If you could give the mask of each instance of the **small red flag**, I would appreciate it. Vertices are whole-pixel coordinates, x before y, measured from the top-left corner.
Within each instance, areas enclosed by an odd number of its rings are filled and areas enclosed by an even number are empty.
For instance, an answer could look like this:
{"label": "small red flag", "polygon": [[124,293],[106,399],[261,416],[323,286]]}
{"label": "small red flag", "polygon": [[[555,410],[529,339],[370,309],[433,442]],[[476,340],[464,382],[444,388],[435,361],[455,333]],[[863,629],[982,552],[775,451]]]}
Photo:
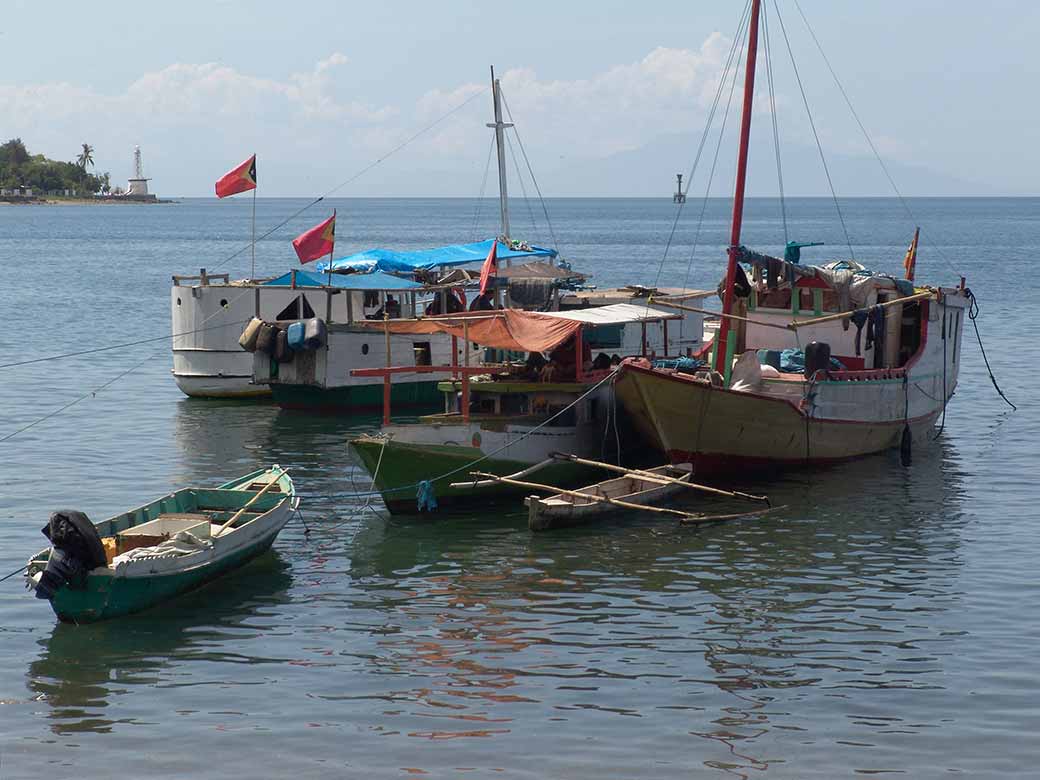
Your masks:
{"label": "small red flag", "polygon": [[919,226],[915,230],[914,236],[910,245],[907,250],[903,264],[905,271],[905,278],[912,282],[915,278],[916,261],[919,235]]}
{"label": "small red flag", "polygon": [[317,259],[333,251],[335,240],[335,222],[336,216],[334,211],[333,216],[303,233],[293,240],[292,244],[301,263],[306,263]]}
{"label": "small red flag", "polygon": [[220,178],[215,185],[216,197],[222,198],[246,191],[256,189],[257,185],[256,160],[255,154],[240,165]]}
{"label": "small red flag", "polygon": [[480,278],[479,294],[484,296],[491,275],[497,274],[497,238],[493,243],[488,255],[482,267]]}

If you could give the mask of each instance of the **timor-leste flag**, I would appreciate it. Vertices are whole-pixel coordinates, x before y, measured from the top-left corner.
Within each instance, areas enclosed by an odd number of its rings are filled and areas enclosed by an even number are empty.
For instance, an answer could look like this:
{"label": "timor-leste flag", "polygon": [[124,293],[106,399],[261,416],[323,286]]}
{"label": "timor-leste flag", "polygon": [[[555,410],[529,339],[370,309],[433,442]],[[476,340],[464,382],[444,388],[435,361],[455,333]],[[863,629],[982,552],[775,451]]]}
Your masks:
{"label": "timor-leste flag", "polygon": [[480,279],[479,295],[484,295],[491,276],[497,274],[497,239],[492,241],[492,246],[481,270]]}
{"label": "timor-leste flag", "polygon": [[335,212],[331,217],[303,233],[293,240],[292,244],[301,263],[304,264],[317,259],[333,251],[335,240],[335,223],[336,217]]}
{"label": "timor-leste flag", "polygon": [[216,197],[222,198],[246,191],[256,189],[257,185],[256,158],[255,154],[221,178],[215,184]]}
{"label": "timor-leste flag", "polygon": [[919,234],[919,226],[915,230],[914,236],[905,256],[903,265],[905,270],[905,278],[910,281],[914,281]]}

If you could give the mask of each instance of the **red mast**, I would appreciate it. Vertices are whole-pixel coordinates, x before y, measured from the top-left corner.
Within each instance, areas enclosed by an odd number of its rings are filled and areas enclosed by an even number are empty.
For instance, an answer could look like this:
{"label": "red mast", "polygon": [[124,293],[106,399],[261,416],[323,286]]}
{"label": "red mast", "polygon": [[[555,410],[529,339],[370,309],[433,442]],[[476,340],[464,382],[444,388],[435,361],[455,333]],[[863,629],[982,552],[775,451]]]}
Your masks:
{"label": "red mast", "polygon": [[[752,0],[748,37],[748,48],[744,88],[743,109],[738,156],[738,160],[727,270],[724,292],[723,313],[729,315],[732,310],[737,262],[737,251],[740,241],[746,179],[748,150],[754,89],[759,21],[760,0]],[[715,352],[715,370],[728,378],[730,351],[730,321],[728,317],[722,317],[718,333]]]}

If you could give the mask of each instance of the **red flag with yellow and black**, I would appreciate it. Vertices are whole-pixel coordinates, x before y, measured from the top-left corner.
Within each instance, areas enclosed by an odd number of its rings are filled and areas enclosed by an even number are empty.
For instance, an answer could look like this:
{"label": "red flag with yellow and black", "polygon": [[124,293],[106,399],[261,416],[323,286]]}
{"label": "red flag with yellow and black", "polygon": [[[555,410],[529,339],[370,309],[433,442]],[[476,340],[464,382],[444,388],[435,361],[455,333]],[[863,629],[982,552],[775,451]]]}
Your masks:
{"label": "red flag with yellow and black", "polygon": [[256,189],[257,185],[256,158],[255,154],[218,180],[215,185],[216,197],[222,198],[243,192]]}

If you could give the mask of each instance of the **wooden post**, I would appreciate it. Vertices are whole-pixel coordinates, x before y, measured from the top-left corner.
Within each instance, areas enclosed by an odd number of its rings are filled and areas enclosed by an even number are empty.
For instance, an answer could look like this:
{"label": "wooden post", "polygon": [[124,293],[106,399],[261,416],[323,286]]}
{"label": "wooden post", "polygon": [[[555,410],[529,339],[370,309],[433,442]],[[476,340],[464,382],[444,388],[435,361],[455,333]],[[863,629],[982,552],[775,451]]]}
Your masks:
{"label": "wooden post", "polygon": [[[451,365],[453,369],[457,368],[459,364],[458,361],[458,340],[457,336],[453,335],[451,336],[452,356]],[[459,371],[452,370],[452,376],[453,380],[459,378]]]}
{"label": "wooden post", "polygon": [[[387,426],[390,422],[391,382],[390,372],[384,373],[383,392],[383,424]],[[391,341],[389,325],[389,317],[384,307],[385,352],[386,362],[386,368],[388,369],[392,366],[391,347]]]}
{"label": "wooden post", "polygon": [[584,381],[583,352],[583,331],[580,326],[575,333],[576,366],[575,371],[575,380],[578,384]]}
{"label": "wooden post", "polygon": [[[470,418],[470,382],[469,371],[464,371],[462,379],[462,394],[461,399],[463,420],[468,423]],[[464,365],[468,370],[470,363],[470,347],[468,335],[468,322],[463,319],[463,333]]]}
{"label": "wooden post", "polygon": [[646,323],[644,320],[641,324],[641,354],[644,358],[647,353],[647,342],[646,327]]}
{"label": "wooden post", "polygon": [[667,358],[668,354],[668,319],[662,320],[663,334],[663,356]]}

